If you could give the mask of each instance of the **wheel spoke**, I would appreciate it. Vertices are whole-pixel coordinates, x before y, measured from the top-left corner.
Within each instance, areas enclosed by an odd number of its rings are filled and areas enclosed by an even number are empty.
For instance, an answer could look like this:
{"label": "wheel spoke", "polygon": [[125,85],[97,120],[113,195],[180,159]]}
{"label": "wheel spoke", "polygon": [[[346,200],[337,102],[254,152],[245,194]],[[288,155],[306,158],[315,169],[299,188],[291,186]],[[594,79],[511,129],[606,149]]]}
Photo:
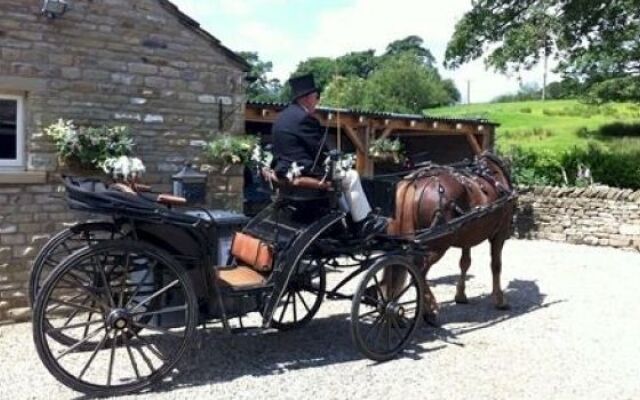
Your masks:
{"label": "wheel spoke", "polygon": [[57,328],[51,328],[47,329],[47,332],[58,332],[66,330],[71,329],[82,327],[87,327],[100,323],[104,323],[104,321],[102,320],[93,320],[95,321],[90,321],[61,327]]}
{"label": "wheel spoke", "polygon": [[178,278],[155,293],[153,295],[149,296],[143,300],[134,307],[132,308],[131,312],[134,312],[143,305],[149,302],[159,296],[173,287],[179,283],[179,282]]}
{"label": "wheel spoke", "polygon": [[[403,335],[401,335],[398,331],[402,331],[402,329],[397,322],[394,316],[390,319],[391,321],[391,330],[397,338],[399,338],[398,344],[402,343],[403,339]],[[397,328],[397,332],[395,328],[394,330],[394,325],[396,329]]]}
{"label": "wheel spoke", "polygon": [[136,298],[139,293],[140,289],[145,286],[149,286],[149,284],[145,284],[145,283],[149,276],[155,268],[158,262],[154,261],[154,263],[149,265],[143,277],[140,281],[131,297],[129,299],[125,306],[125,309],[129,307],[131,302]]}
{"label": "wheel spoke", "polygon": [[110,360],[107,375],[107,386],[111,386],[112,374],[116,348],[117,341],[118,335],[117,337],[117,332],[114,332],[112,341],[111,346]]}
{"label": "wheel spoke", "polygon": [[399,300],[413,285],[411,281],[398,295],[395,295],[393,296],[393,300]]}
{"label": "wheel spoke", "polygon": [[296,292],[294,291],[291,292],[292,296],[293,312],[293,322],[297,322],[297,309]]}
{"label": "wheel spoke", "polygon": [[131,316],[136,317],[142,317],[155,315],[169,313],[186,310],[188,305],[184,304],[186,305],[170,307],[155,311],[142,312],[132,313]]}
{"label": "wheel spoke", "polygon": [[309,307],[304,299],[304,298],[301,293],[298,293],[298,295],[303,305],[307,311],[307,313],[310,313],[311,311],[310,307]]}
{"label": "wheel spoke", "polygon": [[128,276],[129,272],[130,253],[127,253],[125,261],[124,270],[125,270],[123,274],[122,273],[121,285],[118,302],[118,307],[121,308],[123,307],[125,290],[126,288],[126,280]]}
{"label": "wheel spoke", "polygon": [[156,355],[160,360],[165,361],[167,360],[166,356],[163,355],[159,350],[154,348],[152,343],[150,343],[147,339],[143,337],[137,332],[133,331],[134,335],[145,345],[149,348],[150,351]]}
{"label": "wheel spoke", "polygon": [[378,293],[381,299],[385,302],[387,301],[384,295],[379,282],[376,275],[374,273],[373,275],[373,279],[375,284],[376,290]]}
{"label": "wheel spoke", "polygon": [[282,323],[282,321],[286,312],[287,308],[289,304],[289,301],[291,297],[291,293],[289,292],[288,291],[287,296],[283,309],[280,315],[280,317],[278,321],[280,323]]}
{"label": "wheel spoke", "polygon": [[95,358],[97,354],[97,353],[105,344],[109,334],[109,332],[107,331],[101,341],[97,344],[92,353],[89,359],[85,365],[81,372],[77,378],[79,380],[81,380],[84,375]]}
{"label": "wheel spoke", "polygon": [[365,337],[365,341],[368,342],[370,338],[376,327],[378,327],[381,320],[382,320],[383,316],[381,313],[376,319],[371,325],[372,325],[370,329]]}
{"label": "wheel spoke", "polygon": [[98,309],[89,307],[87,306],[81,305],[58,299],[52,298],[48,301],[51,303],[52,302],[58,304],[68,306],[77,309],[85,310],[85,311],[97,313],[102,313],[102,311]]}
{"label": "wheel spoke", "polygon": [[95,270],[99,275],[103,282],[106,293],[109,300],[109,303],[112,308],[116,308],[115,302],[113,298],[113,294],[112,294],[110,285],[106,278],[103,264],[99,261],[97,256],[91,258],[96,261],[92,264]]}
{"label": "wheel spoke", "polygon": [[[156,370],[153,365],[153,364],[146,354],[144,352],[142,348],[136,346],[134,347],[133,347],[141,356],[145,362],[152,373],[156,371]],[[137,335],[134,331],[134,335],[140,339],[143,339]],[[150,346],[149,347],[152,349]]]}
{"label": "wheel spoke", "polygon": [[127,351],[130,360],[134,370],[137,379],[140,379],[140,374],[138,368],[137,363],[129,345],[128,335],[129,334],[125,333],[122,336],[123,342]]}
{"label": "wheel spoke", "polygon": [[59,360],[66,355],[72,352],[73,352],[85,343],[97,335],[100,331],[104,329],[104,327],[100,327],[95,330],[90,334],[81,340],[77,342],[66,350],[60,353],[56,358],[56,360]]}

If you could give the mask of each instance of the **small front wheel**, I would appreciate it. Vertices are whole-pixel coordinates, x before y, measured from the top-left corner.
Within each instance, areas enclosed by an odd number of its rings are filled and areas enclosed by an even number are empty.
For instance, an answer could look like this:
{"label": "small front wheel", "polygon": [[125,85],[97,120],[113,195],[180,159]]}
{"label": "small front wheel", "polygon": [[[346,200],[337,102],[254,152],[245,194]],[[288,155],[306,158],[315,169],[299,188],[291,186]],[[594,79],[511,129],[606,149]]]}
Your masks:
{"label": "small front wheel", "polygon": [[368,270],[358,287],[353,299],[351,315],[351,324],[352,338],[356,347],[368,358],[378,361],[386,361],[391,359],[404,349],[412,338],[420,323],[423,309],[424,288],[420,273],[405,258],[397,256],[381,257]]}

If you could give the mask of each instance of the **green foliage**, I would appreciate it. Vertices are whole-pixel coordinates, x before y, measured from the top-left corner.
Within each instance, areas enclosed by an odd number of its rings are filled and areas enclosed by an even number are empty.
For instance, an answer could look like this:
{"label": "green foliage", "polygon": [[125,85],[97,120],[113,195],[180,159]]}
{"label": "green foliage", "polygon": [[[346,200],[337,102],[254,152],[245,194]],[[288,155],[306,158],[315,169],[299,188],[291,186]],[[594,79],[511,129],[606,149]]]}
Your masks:
{"label": "green foliage", "polygon": [[512,178],[516,184],[528,186],[535,185],[558,185],[563,183],[562,164],[558,156],[549,151],[537,151],[525,148],[514,147],[501,156],[507,159],[511,166]]}
{"label": "green foliage", "polygon": [[[474,1],[472,7],[456,25],[454,33],[448,44],[445,56],[445,66],[455,69],[465,63],[484,56],[487,64],[497,70],[505,72],[531,68],[542,60],[551,58],[559,60],[557,70],[568,76],[590,84],[616,78],[637,79],[640,72],[638,62],[640,51],[640,3],[636,0],[532,0],[524,1],[502,0]],[[615,100],[640,100],[639,93],[634,84],[632,89],[617,88],[618,83],[609,83],[606,88],[596,89],[596,96],[600,101]],[[623,86],[630,87],[629,81]]]}
{"label": "green foliage", "polygon": [[272,71],[273,65],[271,61],[261,61],[257,52],[239,52],[238,54],[244,58],[251,66],[251,70],[247,76],[254,81],[247,87],[247,95],[250,101],[275,102],[282,100],[282,85],[278,79],[269,79],[266,75]]}
{"label": "green foliage", "polygon": [[379,161],[391,161],[397,165],[405,160],[405,150],[399,139],[379,138],[372,142],[369,148],[369,156],[373,159]]}
{"label": "green foliage", "polygon": [[429,49],[425,48],[423,39],[415,35],[411,35],[403,39],[393,41],[387,46],[385,54],[382,56],[383,60],[396,57],[408,53],[414,56],[424,65],[431,68],[435,68],[436,61]]}
{"label": "green foliage", "polygon": [[640,149],[611,149],[601,145],[591,144],[585,148],[573,148],[559,153],[523,148],[512,148],[503,155],[510,161],[514,181],[521,185],[560,185],[583,186],[587,183],[585,178],[578,173],[580,168],[588,168],[595,183],[621,188],[640,189]]}
{"label": "green foliage", "polygon": [[628,76],[625,77],[609,79],[595,83],[590,87],[585,97],[587,101],[598,104],[610,101],[640,101],[640,77],[636,76]]}
{"label": "green foliage", "polygon": [[130,156],[134,146],[133,140],[127,127],[122,126],[76,127],[73,122],[60,119],[57,123],[51,125],[44,129],[45,134],[53,139],[57,148],[59,157],[65,164],[78,166],[82,168],[97,169],[101,167],[105,160],[112,157]]}
{"label": "green foliage", "polygon": [[563,154],[561,162],[570,178],[570,184],[575,184],[575,180],[577,169],[580,164],[588,166],[595,182],[615,187],[636,189],[640,189],[640,150],[636,149],[612,149],[599,145],[592,144],[585,149],[576,148]]}
{"label": "green foliage", "polygon": [[233,165],[247,164],[251,161],[252,153],[259,140],[257,136],[253,135],[233,135],[225,134],[209,142],[205,148],[205,154],[208,161],[214,164],[222,165],[226,165],[235,164]]}
{"label": "green foliage", "polygon": [[292,76],[296,76],[309,73],[313,73],[317,86],[323,91],[321,101],[323,105],[356,109],[410,113],[420,113],[424,108],[457,103],[460,99],[460,94],[452,80],[443,80],[435,67],[435,59],[429,50],[423,46],[423,40],[417,36],[409,36],[389,44],[384,55],[376,56],[374,50],[351,52],[335,59],[324,57],[310,58],[300,63]]}
{"label": "green foliage", "polygon": [[425,66],[422,61],[410,53],[404,53],[392,58],[385,59],[367,80],[353,76],[348,78],[339,77],[332,81],[322,97],[322,105],[377,111],[381,110],[402,113],[421,113],[422,109],[454,103],[460,97],[451,82],[442,80],[436,70]]}

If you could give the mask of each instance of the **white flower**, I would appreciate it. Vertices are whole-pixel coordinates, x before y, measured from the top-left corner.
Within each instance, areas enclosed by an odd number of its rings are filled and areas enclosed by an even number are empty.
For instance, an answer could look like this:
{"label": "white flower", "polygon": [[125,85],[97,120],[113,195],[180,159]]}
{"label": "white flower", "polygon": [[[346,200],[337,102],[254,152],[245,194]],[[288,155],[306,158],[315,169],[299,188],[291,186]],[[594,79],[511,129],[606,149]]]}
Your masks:
{"label": "white flower", "polygon": [[301,176],[301,173],[304,168],[304,166],[300,166],[295,162],[293,162],[290,166],[286,176],[289,181],[293,181],[294,178]]}
{"label": "white flower", "polygon": [[118,157],[113,157],[109,158],[103,162],[102,167],[104,171],[113,175],[114,179],[120,178],[126,180],[134,179],[142,175],[146,170],[145,166],[139,158],[123,156]]}

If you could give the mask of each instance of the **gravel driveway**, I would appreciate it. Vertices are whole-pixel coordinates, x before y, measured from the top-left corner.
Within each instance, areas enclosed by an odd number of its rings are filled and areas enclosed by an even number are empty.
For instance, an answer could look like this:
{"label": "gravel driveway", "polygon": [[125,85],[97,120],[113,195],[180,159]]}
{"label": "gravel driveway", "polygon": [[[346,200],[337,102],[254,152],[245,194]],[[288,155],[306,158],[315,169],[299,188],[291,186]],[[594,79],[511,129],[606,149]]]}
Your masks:
{"label": "gravel driveway", "polygon": [[[459,251],[453,250],[431,271],[431,284],[441,306],[441,328],[421,327],[414,345],[400,358],[380,365],[364,358],[352,346],[349,330],[349,302],[325,302],[318,316],[308,327],[292,332],[224,337],[217,328],[202,333],[202,347],[185,355],[180,371],[172,382],[133,398],[246,399],[415,399],[640,399],[640,253],[540,241],[510,240],[505,246],[503,268],[503,287],[513,308],[505,312],[493,310],[489,296],[491,288],[488,244],[473,250],[467,291],[471,304],[462,306],[453,303]],[[30,324],[0,327],[0,399],[71,399],[81,397],[58,383],[46,370],[35,354]]]}

